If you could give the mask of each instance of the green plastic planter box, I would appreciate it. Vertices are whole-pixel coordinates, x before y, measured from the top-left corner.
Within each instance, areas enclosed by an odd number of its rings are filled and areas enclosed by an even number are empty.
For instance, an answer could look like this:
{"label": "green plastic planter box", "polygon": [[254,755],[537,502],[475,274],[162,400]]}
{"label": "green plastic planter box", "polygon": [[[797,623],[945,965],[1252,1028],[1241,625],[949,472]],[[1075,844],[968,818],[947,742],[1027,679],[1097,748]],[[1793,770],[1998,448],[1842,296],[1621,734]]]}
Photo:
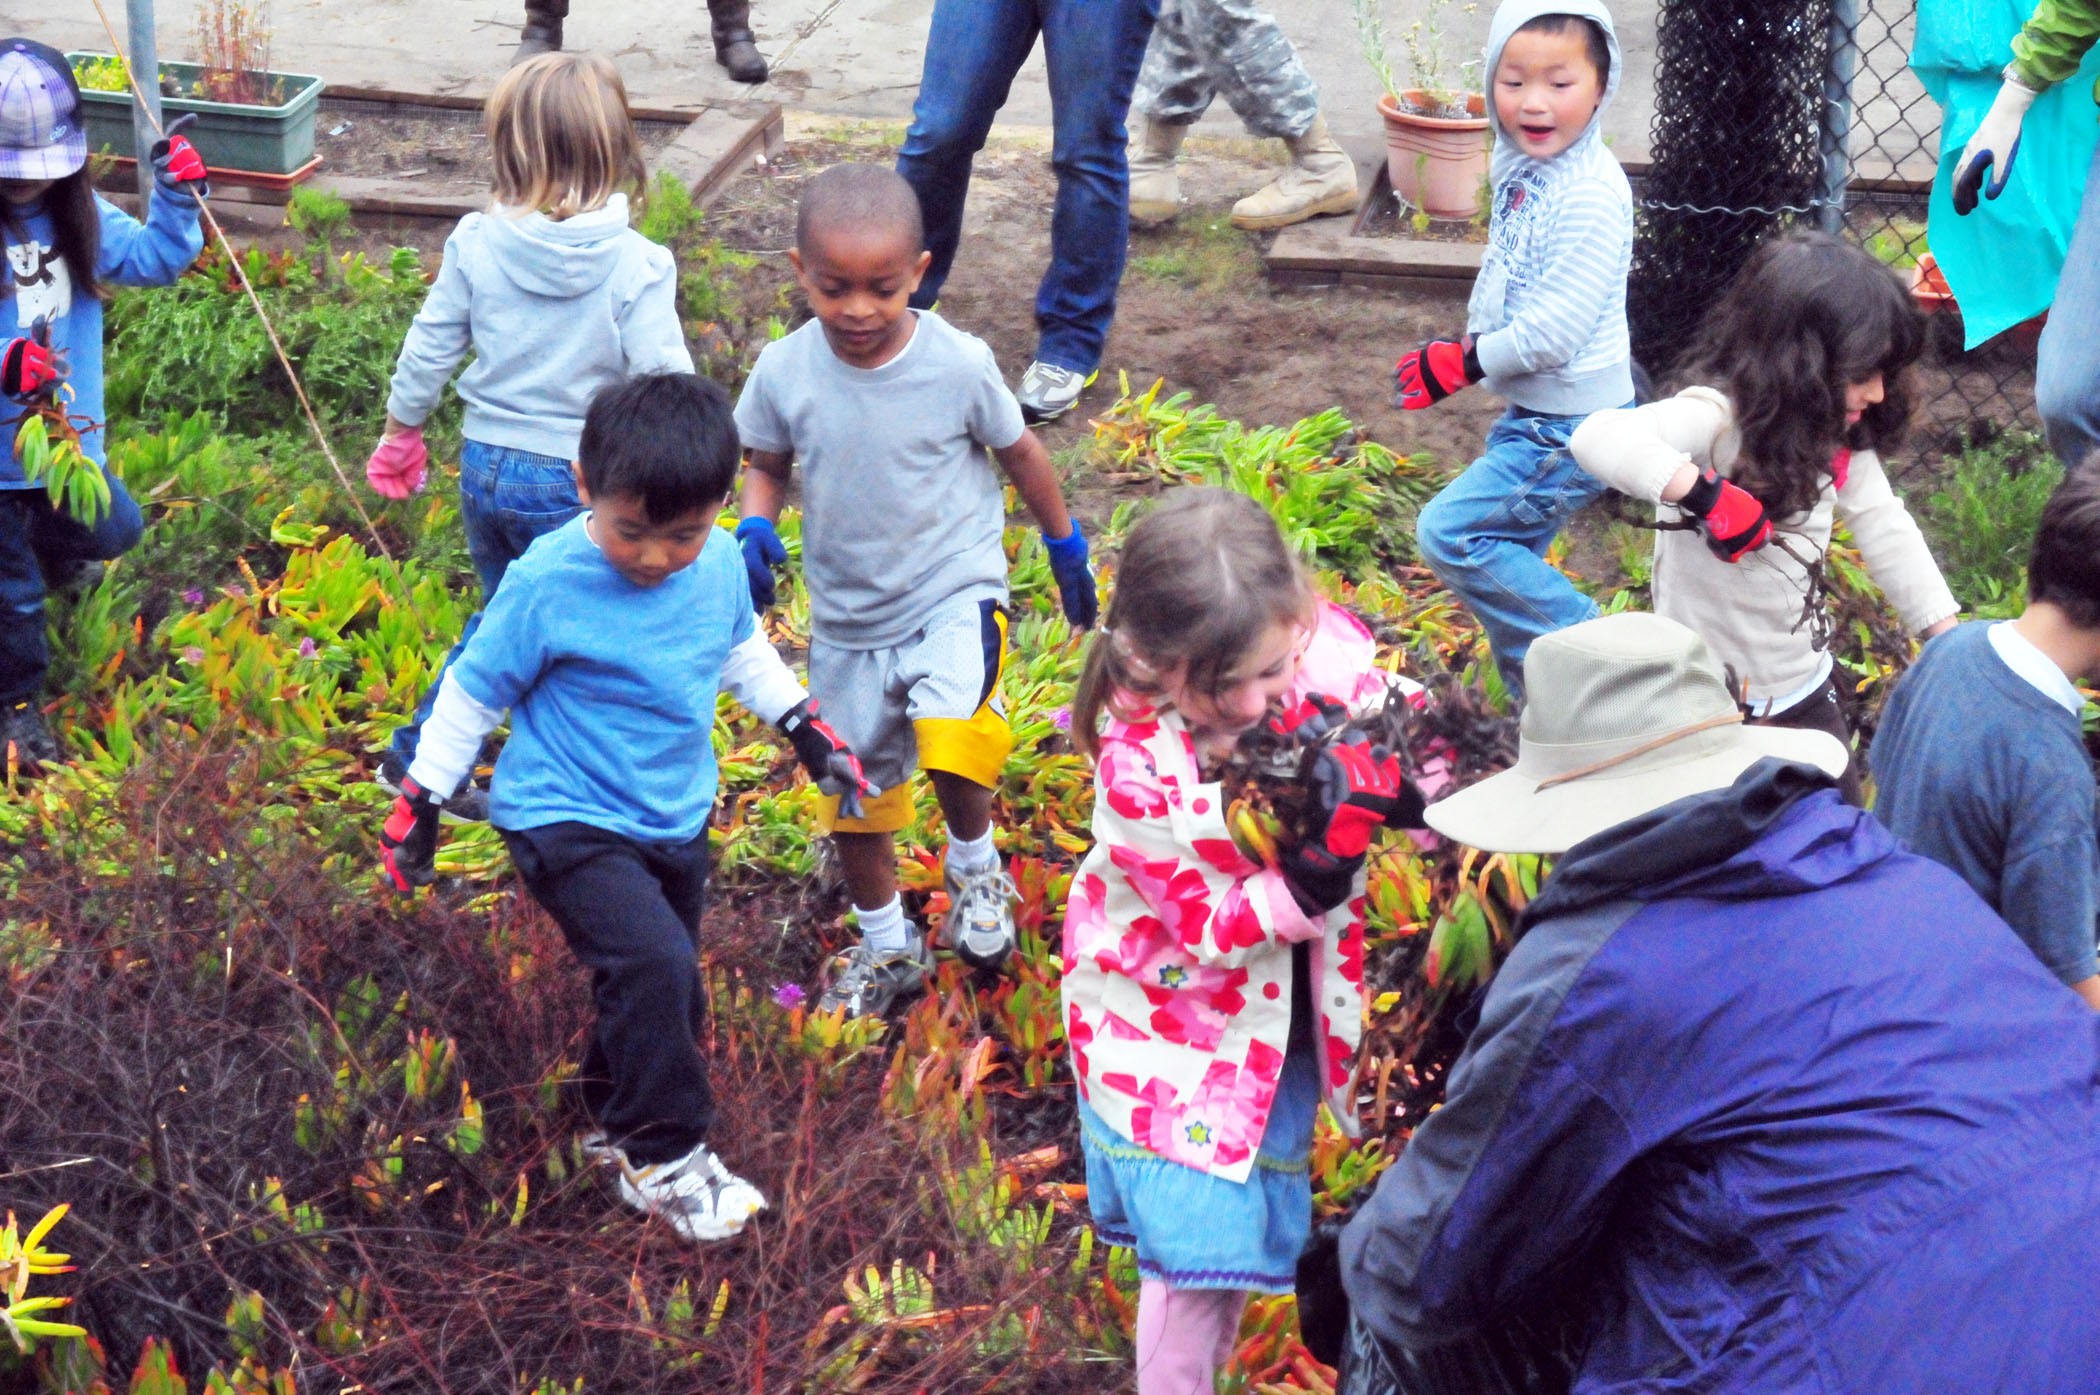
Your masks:
{"label": "green plastic planter box", "polygon": [[[274,106],[243,105],[185,97],[162,97],[164,121],[183,113],[196,113],[197,121],[184,131],[209,167],[278,175],[291,174],[313,160],[317,106],[324,84],[317,76],[273,72],[267,76],[283,83],[284,101]],[[131,92],[81,91],[90,151],[107,149],[120,156],[135,157]],[[202,71],[199,65],[170,61],[161,63],[162,72],[189,90]],[[91,53],[68,53],[68,61],[105,56]]]}

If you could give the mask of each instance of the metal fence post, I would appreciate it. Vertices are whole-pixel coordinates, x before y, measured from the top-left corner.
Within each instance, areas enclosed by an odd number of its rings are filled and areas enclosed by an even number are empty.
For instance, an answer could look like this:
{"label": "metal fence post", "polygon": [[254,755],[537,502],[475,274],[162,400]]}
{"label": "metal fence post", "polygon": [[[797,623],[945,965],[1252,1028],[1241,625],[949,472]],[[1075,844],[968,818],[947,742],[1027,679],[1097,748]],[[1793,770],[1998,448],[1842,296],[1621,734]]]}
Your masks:
{"label": "metal fence post", "polygon": [[134,145],[137,161],[136,175],[140,202],[140,218],[145,218],[155,187],[154,173],[147,153],[158,137],[162,116],[153,0],[127,0],[127,18],[128,64],[146,104],[133,109]]}
{"label": "metal fence post", "polygon": [[1846,188],[1850,171],[1848,143],[1852,118],[1851,89],[1859,58],[1856,36],[1859,19],[1857,0],[1832,0],[1829,18],[1830,45],[1820,136],[1823,167],[1817,221],[1822,230],[1835,236],[1843,231]]}

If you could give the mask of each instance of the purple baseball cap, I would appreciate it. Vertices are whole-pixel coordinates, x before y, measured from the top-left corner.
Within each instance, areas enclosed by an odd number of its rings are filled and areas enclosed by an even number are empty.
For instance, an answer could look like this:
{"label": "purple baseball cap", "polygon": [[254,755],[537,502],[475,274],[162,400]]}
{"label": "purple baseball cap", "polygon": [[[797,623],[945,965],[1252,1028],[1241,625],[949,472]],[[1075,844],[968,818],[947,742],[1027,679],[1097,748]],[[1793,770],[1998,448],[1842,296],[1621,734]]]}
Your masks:
{"label": "purple baseball cap", "polygon": [[48,180],[67,177],[84,166],[87,156],[87,137],[81,114],[78,88],[66,58],[56,50],[32,40],[17,37],[0,40],[0,180]]}

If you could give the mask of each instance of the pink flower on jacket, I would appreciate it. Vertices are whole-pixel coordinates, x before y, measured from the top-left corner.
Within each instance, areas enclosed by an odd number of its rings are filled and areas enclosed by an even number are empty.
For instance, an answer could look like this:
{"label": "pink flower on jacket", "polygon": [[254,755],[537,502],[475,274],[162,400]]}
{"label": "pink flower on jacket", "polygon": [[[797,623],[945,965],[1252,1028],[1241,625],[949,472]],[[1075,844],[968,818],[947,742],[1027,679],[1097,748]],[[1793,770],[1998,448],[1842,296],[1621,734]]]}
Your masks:
{"label": "pink flower on jacket", "polygon": [[1142,820],[1164,818],[1169,812],[1167,793],[1149,755],[1139,747],[1116,741],[1103,743],[1097,760],[1097,792],[1115,813],[1127,819]]}
{"label": "pink flower on jacket", "polygon": [[1212,915],[1208,884],[1198,870],[1183,867],[1177,858],[1150,860],[1134,849],[1111,844],[1109,852],[1112,863],[1124,875],[1132,890],[1158,915],[1165,932],[1184,945],[1192,946],[1199,942]]}
{"label": "pink flower on jacket", "polygon": [[1089,1049],[1094,1039],[1092,1026],[1086,1022],[1078,1006],[1068,1002],[1066,1016],[1067,1041],[1071,1051],[1075,1076],[1083,1088],[1090,1075]]}
{"label": "pink flower on jacket", "polygon": [[1192,849],[1202,861],[1223,874],[1236,878],[1245,878],[1262,870],[1261,865],[1248,859],[1230,838],[1218,839],[1192,839]]}
{"label": "pink flower on jacket", "polygon": [[1216,1050],[1231,1019],[1247,1005],[1243,991],[1249,976],[1244,968],[1225,969],[1193,963],[1177,952],[1155,955],[1133,975],[1153,1009],[1148,1023],[1162,1040],[1192,1046],[1207,1052]]}

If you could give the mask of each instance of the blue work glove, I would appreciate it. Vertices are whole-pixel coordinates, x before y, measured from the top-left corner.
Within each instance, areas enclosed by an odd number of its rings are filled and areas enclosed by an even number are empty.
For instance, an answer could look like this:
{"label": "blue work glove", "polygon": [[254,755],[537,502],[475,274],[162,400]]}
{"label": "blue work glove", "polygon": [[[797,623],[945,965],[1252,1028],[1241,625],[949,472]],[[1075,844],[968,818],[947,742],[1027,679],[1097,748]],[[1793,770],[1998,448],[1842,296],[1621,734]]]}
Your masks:
{"label": "blue work glove", "polygon": [[777,591],[773,568],[787,562],[787,552],[771,520],[756,515],[743,518],[736,527],[735,534],[743,554],[754,610],[762,614],[775,602]]}
{"label": "blue work glove", "polygon": [[1044,533],[1043,538],[1052,571],[1059,587],[1062,609],[1069,623],[1076,629],[1088,629],[1098,620],[1099,604],[1095,578],[1090,563],[1090,550],[1075,518],[1068,536],[1054,540]]}

